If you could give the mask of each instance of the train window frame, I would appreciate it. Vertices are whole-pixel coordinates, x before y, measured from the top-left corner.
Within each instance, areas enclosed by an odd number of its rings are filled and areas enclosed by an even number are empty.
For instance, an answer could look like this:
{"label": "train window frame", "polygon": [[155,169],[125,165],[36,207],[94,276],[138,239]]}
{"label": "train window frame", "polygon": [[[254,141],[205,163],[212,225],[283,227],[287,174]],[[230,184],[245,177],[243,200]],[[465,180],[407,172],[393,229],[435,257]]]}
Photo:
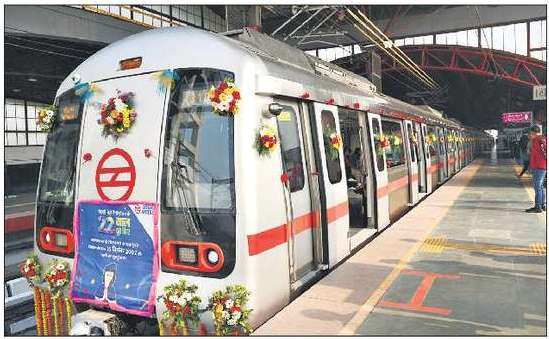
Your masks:
{"label": "train window frame", "polygon": [[[389,158],[385,150],[385,160],[387,169],[397,168],[401,166],[406,166],[407,162],[404,145],[403,143],[404,139],[403,134],[404,130],[403,125],[403,121],[394,119],[382,118],[381,121],[381,125],[384,135],[387,136],[387,130],[389,129],[384,126],[384,123],[389,124],[394,124],[399,126],[400,130],[400,138],[401,142],[399,146],[401,154],[400,159],[402,159],[400,163],[395,164],[389,163]],[[394,145],[391,145],[391,152],[392,152]]]}
{"label": "train window frame", "polygon": [[[283,111],[287,110],[291,111],[289,119],[287,115],[281,113],[277,118],[278,138],[279,136],[281,157],[284,172],[289,174],[289,182],[290,192],[292,193],[300,191],[305,187],[305,174],[303,164],[303,150],[300,133],[300,127],[298,124],[298,116],[295,109],[291,105],[281,104],[279,105],[283,107]],[[290,129],[284,129],[281,127],[285,125],[291,127],[291,132],[295,133],[293,136],[297,143],[297,147],[285,150],[283,133],[287,130],[290,131]],[[287,156],[291,155],[287,152],[294,150],[296,148],[299,152],[295,159],[299,158],[299,164],[297,176],[292,173],[296,167],[290,169],[287,168],[288,160],[293,160]],[[285,117],[282,120],[281,116]]]}
{"label": "train window frame", "polygon": [[[235,74],[227,69],[195,68],[179,68],[173,71],[180,75],[169,95],[164,124],[164,137],[162,172],[160,192],[161,225],[160,240],[162,245],[170,241],[184,241],[200,243],[214,243],[220,247],[224,258],[224,264],[218,271],[212,272],[176,268],[167,266],[162,259],[160,270],[164,272],[221,279],[231,274],[234,269],[236,261],[236,205],[235,146],[235,122],[233,118],[216,114],[207,98],[207,93],[211,86],[216,86],[227,78],[235,78]],[[219,187],[229,191],[222,200],[207,203],[204,197],[189,204],[186,198],[176,204],[167,202],[168,194],[169,176],[182,177],[179,172],[185,175],[184,181],[190,184],[182,190],[203,190],[209,186],[194,187],[195,182],[201,185],[208,181],[200,179],[200,175],[210,175],[212,182],[218,181]],[[196,148],[194,153],[185,144],[199,143],[198,138],[209,138],[198,133],[208,132],[217,127],[225,136],[217,143],[229,151],[225,158],[211,162],[223,167],[214,171],[201,160],[206,160],[204,153],[201,157],[197,155],[200,149]],[[212,146],[207,147],[202,144],[203,152],[207,152],[216,145],[216,141],[211,141]],[[191,118],[178,117],[182,113],[188,114]],[[205,197],[219,197],[215,192]],[[168,169],[179,166],[182,170]],[[195,81],[200,82],[196,86]],[[200,123],[196,123],[196,118]]]}
{"label": "train window frame", "polygon": [[440,153],[440,152],[438,148],[439,138],[437,134],[437,130],[435,125],[427,125],[426,130],[427,137],[431,133],[435,136],[434,140],[432,140],[431,144],[428,144],[429,152],[430,156],[433,157],[438,157]]}
{"label": "train window frame", "polygon": [[[334,114],[331,110],[323,109],[320,114],[324,147],[325,163],[327,170],[328,178],[331,184],[336,184],[341,182],[343,175],[343,171],[341,167],[340,159],[339,150],[337,152],[337,156],[335,159],[331,159],[328,153],[329,137],[326,133],[333,132],[337,132],[337,126]],[[324,124],[325,116],[329,118],[325,121],[329,124]],[[327,131],[327,127],[331,129]]]}
{"label": "train window frame", "polygon": [[377,143],[375,142],[375,138],[380,136],[379,135],[383,133],[381,123],[379,118],[375,117],[371,118],[372,124],[372,134],[374,141],[374,148],[376,161],[376,165],[378,172],[382,172],[385,171],[386,167],[384,156],[384,151],[379,149],[382,147]]}

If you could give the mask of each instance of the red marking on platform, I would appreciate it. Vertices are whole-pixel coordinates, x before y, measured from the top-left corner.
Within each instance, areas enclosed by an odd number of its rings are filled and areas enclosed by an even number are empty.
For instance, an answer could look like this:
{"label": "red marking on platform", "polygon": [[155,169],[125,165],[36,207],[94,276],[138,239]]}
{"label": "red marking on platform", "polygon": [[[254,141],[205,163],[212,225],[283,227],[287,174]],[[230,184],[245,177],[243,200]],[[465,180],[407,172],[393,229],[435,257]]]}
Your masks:
{"label": "red marking on platform", "polygon": [[[98,193],[101,198],[108,201],[114,200],[116,201],[127,200],[130,196],[135,185],[136,177],[136,173],[135,166],[131,157],[127,152],[119,148],[113,148],[105,153],[102,157],[97,166],[95,180]],[[105,168],[103,166],[105,162],[113,156],[120,156],[127,162],[128,166],[121,167]],[[119,199],[113,199],[106,194],[103,189],[107,187],[127,187],[126,191]],[[117,176],[124,173],[130,173],[130,180],[117,180]],[[113,174],[108,181],[101,181],[101,174]]]}
{"label": "red marking on platform", "polygon": [[402,272],[402,274],[418,276],[422,276],[423,278],[412,298],[409,303],[403,303],[388,301],[381,301],[378,305],[382,307],[392,308],[405,310],[418,312],[435,314],[444,316],[448,316],[451,314],[452,310],[445,308],[426,306],[423,303],[436,278],[442,278],[451,280],[455,280],[461,277],[457,275],[452,275],[429,272],[407,270]]}
{"label": "red marking on platform", "polygon": [[5,217],[5,221],[4,225],[5,233],[12,233],[24,231],[33,229],[34,223],[34,216],[33,212],[28,214],[8,215]]}

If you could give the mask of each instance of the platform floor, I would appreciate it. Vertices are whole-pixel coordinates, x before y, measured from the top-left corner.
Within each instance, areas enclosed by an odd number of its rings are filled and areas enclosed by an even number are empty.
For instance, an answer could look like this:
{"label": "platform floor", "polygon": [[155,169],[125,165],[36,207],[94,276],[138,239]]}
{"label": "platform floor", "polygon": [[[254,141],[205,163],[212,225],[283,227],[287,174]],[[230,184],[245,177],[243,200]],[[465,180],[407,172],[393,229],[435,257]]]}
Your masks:
{"label": "platform floor", "polygon": [[418,335],[431,336],[466,335],[546,335],[546,214],[528,214],[522,211],[534,205],[530,178],[518,179],[516,175],[519,168],[512,159],[497,160],[495,154],[490,158],[478,159],[456,175],[397,222],[255,331],[254,335],[357,335],[390,336]]}

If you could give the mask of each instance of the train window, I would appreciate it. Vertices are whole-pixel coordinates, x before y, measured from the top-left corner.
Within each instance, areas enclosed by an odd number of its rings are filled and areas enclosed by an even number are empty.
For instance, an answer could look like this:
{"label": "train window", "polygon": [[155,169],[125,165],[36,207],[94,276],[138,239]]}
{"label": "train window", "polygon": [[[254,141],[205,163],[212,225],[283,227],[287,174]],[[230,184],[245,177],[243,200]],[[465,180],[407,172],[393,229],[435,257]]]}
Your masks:
{"label": "train window", "polygon": [[453,141],[453,139],[455,135],[454,131],[448,131],[448,138],[446,139],[447,143],[448,152],[453,152],[455,149],[455,145]]}
{"label": "train window", "polygon": [[336,133],[336,125],[334,117],[331,111],[323,110],[321,113],[321,119],[323,131],[323,137],[325,152],[327,170],[330,183],[334,184],[340,182],[342,178],[342,171],[340,163],[339,155],[339,151],[335,150],[331,150],[333,146],[330,140],[330,136],[334,133]]}
{"label": "train window", "polygon": [[437,156],[438,138],[436,132],[435,127],[429,126],[427,130],[427,134],[426,139],[429,149],[429,154],[432,156]]}
{"label": "train window", "polygon": [[[74,112],[71,116],[61,117],[58,127],[48,135],[41,168],[36,214],[36,235],[38,236],[42,228],[47,225],[55,225],[55,227],[72,230],[73,226],[74,204],[74,191],[76,176],[77,153],[78,149],[81,124],[81,118],[82,106],[79,98],[74,94],[74,90],[70,90],[59,97],[58,104],[60,112]],[[58,255],[73,258],[73,254],[54,253]],[[48,254],[48,250],[40,249]]]}
{"label": "train window", "polygon": [[[414,162],[416,161],[416,144],[413,140],[415,135],[413,131],[412,130],[412,125],[407,125],[407,133],[409,137],[409,142],[411,154],[411,161]],[[417,140],[417,137],[414,139]]]}
{"label": "train window", "polygon": [[293,192],[303,189],[305,180],[302,162],[302,157],[299,133],[297,120],[297,116],[294,109],[290,106],[282,105],[284,109],[282,113],[278,116],[277,121],[280,140],[280,146],[282,154],[283,168],[285,173],[287,173],[289,177],[289,181],[290,191]]}
{"label": "train window", "polygon": [[[219,278],[227,276],[233,270],[235,261],[235,239],[236,231],[235,214],[234,147],[234,119],[215,113],[208,97],[208,91],[211,86],[218,86],[225,78],[235,78],[232,73],[211,69],[176,69],[179,78],[171,94],[166,125],[161,195],[162,221],[161,240],[163,245],[166,241],[210,242],[218,245],[223,252],[224,263],[220,271],[212,273],[185,271],[187,275],[200,275]],[[177,273],[177,270],[167,267],[163,263],[162,270]]]}
{"label": "train window", "polygon": [[[385,162],[383,156],[383,149],[379,142],[374,142],[375,146],[376,159],[377,167],[378,171],[381,172],[385,170]],[[381,133],[379,119],[373,117],[372,122],[372,131],[374,139],[374,140],[378,140],[379,137]]]}
{"label": "train window", "polygon": [[362,151],[361,138],[360,134],[362,130],[359,125],[358,116],[356,112],[344,110],[339,110],[339,120],[343,143],[345,145],[344,150],[344,157],[345,171],[348,182],[351,178],[354,182],[358,181],[362,181],[362,175],[363,171],[362,167]]}
{"label": "train window", "polygon": [[400,122],[391,121],[382,119],[382,128],[385,136],[389,139],[390,147],[385,150],[387,168],[389,168],[405,164],[405,156],[404,149],[402,141],[403,140],[402,133],[402,127]]}

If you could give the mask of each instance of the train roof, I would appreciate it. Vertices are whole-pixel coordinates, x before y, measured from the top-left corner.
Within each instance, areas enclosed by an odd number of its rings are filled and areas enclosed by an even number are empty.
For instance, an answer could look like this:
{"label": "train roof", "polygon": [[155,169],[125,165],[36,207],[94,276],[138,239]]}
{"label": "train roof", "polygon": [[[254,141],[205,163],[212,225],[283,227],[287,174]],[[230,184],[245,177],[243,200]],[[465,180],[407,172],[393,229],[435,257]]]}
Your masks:
{"label": "train roof", "polygon": [[[357,108],[391,116],[391,114],[418,120],[434,122],[456,128],[460,125],[437,114],[430,108],[415,106],[377,92],[375,86],[367,79],[342,68],[305,53],[298,49],[264,34],[251,29],[244,29],[227,33],[222,35],[190,27],[171,27],[148,30],[122,39],[102,49],[83,62],[63,81],[57,93],[59,95],[74,86],[76,77],[81,83],[168,69],[187,67],[199,67],[232,70],[236,64],[252,67],[256,77],[256,86],[255,90],[256,94],[279,95],[307,98],[319,102],[333,101],[335,105]],[[120,71],[119,66],[120,60],[132,58],[142,56],[142,66],[138,69]]]}

